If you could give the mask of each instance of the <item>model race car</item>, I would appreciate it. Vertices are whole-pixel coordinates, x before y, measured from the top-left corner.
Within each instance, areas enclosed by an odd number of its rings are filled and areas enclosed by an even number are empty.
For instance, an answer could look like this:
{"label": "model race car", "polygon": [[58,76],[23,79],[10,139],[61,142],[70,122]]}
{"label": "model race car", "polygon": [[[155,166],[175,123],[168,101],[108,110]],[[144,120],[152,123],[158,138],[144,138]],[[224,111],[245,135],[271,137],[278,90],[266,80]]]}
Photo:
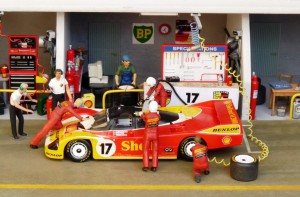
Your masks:
{"label": "model race car", "polygon": [[[53,130],[49,132],[45,140],[45,155],[50,158],[55,159],[62,159],[66,157],[76,162],[85,162],[88,158],[99,159],[142,159],[142,146],[144,130],[144,123],[138,114],[142,111],[142,107],[121,106],[103,110],[101,109],[80,108],[75,111],[84,117],[91,117],[94,119],[93,124],[88,128],[81,122],[69,114],[65,114],[62,121],[64,126],[59,130]],[[243,134],[243,128],[240,120],[231,100],[223,99],[225,100],[212,100],[185,106],[174,106],[159,108],[159,113],[161,117],[158,129],[159,135],[159,145],[158,149],[159,159],[176,159],[179,157],[188,160],[192,160],[191,146],[194,146],[194,137],[199,134],[208,149],[215,149],[236,146],[242,144]]]}

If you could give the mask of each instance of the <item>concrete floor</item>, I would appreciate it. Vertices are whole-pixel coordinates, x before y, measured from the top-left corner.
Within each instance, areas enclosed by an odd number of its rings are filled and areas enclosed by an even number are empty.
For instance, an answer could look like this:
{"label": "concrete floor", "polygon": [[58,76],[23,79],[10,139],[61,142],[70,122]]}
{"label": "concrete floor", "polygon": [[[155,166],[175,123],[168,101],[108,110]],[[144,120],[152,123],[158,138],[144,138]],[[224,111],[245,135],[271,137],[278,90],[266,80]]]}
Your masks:
{"label": "concrete floor", "polygon": [[[62,196],[151,196],[300,196],[300,170],[299,166],[300,156],[300,148],[299,121],[254,121],[254,128],[255,136],[264,141],[269,147],[270,152],[269,157],[260,163],[258,179],[250,182],[240,182],[232,179],[229,174],[229,168],[211,162],[210,169],[211,173],[207,176],[202,176],[202,183],[195,183],[192,174],[192,163],[180,160],[160,161],[158,171],[154,173],[150,171],[145,173],[141,170],[142,166],[142,161],[98,161],[90,160],[84,163],[77,163],[67,160],[52,160],[45,157],[42,143],[39,149],[35,150],[29,148],[29,143],[34,134],[41,128],[46,120],[25,120],[25,131],[30,135],[15,141],[11,136],[10,124],[9,120],[0,120],[0,154],[2,158],[0,164],[1,173],[0,184],[0,197],[22,196],[27,197],[41,196],[45,197]],[[228,161],[233,154],[247,152],[245,144],[241,146],[209,152],[209,157],[217,156],[219,158],[224,158]],[[257,147],[251,144],[251,150],[258,151]]]}

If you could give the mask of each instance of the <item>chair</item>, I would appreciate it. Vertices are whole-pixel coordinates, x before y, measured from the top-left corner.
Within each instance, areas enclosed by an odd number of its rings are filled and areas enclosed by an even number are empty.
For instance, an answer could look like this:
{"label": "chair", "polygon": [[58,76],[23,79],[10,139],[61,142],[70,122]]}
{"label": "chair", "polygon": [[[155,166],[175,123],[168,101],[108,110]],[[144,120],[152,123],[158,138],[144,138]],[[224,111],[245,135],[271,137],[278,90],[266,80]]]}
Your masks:
{"label": "chair", "polygon": [[279,77],[280,82],[281,81],[285,81],[289,83],[292,83],[293,77],[293,75],[287,74],[280,74]]}

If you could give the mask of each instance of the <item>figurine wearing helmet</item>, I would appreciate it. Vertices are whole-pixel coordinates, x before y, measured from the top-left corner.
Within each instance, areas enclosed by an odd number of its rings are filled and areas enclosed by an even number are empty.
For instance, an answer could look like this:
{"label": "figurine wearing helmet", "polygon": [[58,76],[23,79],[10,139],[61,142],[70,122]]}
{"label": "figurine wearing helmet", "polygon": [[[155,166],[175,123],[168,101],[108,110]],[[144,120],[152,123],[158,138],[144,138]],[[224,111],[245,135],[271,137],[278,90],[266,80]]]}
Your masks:
{"label": "figurine wearing helmet", "polygon": [[[147,95],[150,99],[151,100],[155,100],[161,107],[165,107],[166,106],[167,94],[167,93],[164,87],[164,86],[160,83],[159,82],[155,88],[156,83],[157,83],[155,78],[151,77],[148,77],[145,84],[150,86],[150,88],[147,93]],[[155,89],[153,93],[153,91],[154,87]]]}
{"label": "figurine wearing helmet", "polygon": [[196,136],[195,139],[195,147],[194,145],[191,149],[193,155],[193,159],[194,177],[196,182],[199,183],[201,180],[201,171],[204,171],[204,174],[207,175],[209,174],[209,163],[207,153],[207,146],[201,144],[201,140],[202,141],[200,136]]}
{"label": "figurine wearing helmet", "polygon": [[135,86],[136,84],[137,75],[136,72],[135,67],[132,63],[131,65],[130,57],[127,55],[123,55],[122,59],[122,63],[119,67],[118,65],[117,71],[115,75],[115,80],[116,86],[123,85],[127,85],[131,84]]}
{"label": "figurine wearing helmet", "polygon": [[[149,104],[149,113],[142,113],[141,118],[144,120],[145,124],[145,129],[143,141],[143,170],[146,171],[149,169],[149,148],[152,147],[152,164],[151,170],[154,172],[157,170],[158,164],[158,125],[160,120],[160,116],[158,113],[157,108],[158,110],[158,105],[156,101],[151,101]],[[152,146],[151,145],[152,142]]]}

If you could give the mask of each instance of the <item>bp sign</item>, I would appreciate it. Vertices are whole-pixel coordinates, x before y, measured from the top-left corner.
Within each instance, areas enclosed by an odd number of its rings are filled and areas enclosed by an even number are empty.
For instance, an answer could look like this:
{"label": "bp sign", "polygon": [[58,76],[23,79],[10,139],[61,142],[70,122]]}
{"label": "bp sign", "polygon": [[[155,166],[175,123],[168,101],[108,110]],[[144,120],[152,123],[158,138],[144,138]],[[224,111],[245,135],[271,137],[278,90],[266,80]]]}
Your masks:
{"label": "bp sign", "polygon": [[133,44],[154,44],[154,24],[142,24],[137,23],[133,24]]}

